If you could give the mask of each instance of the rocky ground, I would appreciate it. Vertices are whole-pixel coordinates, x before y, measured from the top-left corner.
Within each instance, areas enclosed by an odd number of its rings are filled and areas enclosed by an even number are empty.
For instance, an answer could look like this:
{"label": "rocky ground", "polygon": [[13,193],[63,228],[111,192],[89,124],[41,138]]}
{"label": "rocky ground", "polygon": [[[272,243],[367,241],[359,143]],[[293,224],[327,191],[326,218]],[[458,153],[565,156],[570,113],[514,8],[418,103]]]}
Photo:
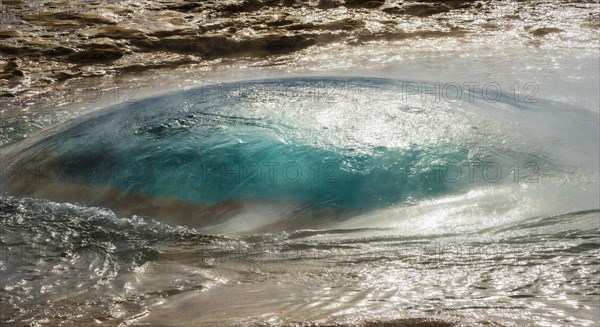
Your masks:
{"label": "rocky ground", "polygon": [[463,40],[483,35],[505,36],[506,41],[534,46],[580,42],[587,45],[597,44],[600,10],[596,1],[514,1],[350,0],[227,0],[202,1],[182,0],[154,0],[130,1],[116,0],[84,1],[2,0],[0,4],[2,10],[0,29],[0,89],[1,113],[5,119],[20,117],[25,110],[30,113],[72,102],[73,90],[111,84],[114,79],[150,71],[166,72],[176,67],[211,67],[242,60],[251,65],[289,65],[315,49],[336,45],[369,49],[379,44],[410,42],[417,39],[453,38]]}

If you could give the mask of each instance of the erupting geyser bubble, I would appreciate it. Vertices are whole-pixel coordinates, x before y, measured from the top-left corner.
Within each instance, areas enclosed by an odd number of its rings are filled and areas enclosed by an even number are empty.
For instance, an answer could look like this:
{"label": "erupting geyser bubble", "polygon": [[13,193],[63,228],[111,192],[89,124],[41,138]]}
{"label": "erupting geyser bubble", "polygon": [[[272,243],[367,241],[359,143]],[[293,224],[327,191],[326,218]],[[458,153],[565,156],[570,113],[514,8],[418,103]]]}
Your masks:
{"label": "erupting geyser bubble", "polygon": [[[462,96],[446,101],[437,94],[420,93],[414,88],[440,90],[439,83],[420,83],[368,78],[295,78],[291,79],[250,81],[198,88],[109,108],[60,127],[25,146],[16,144],[5,162],[5,184],[10,193],[108,207],[121,216],[141,215],[195,227],[218,226],[237,216],[259,216],[248,229],[264,227],[280,229],[284,226],[320,226],[329,221],[339,221],[377,209],[411,205],[420,201],[467,193],[483,187],[497,187],[561,179],[561,171],[577,164],[572,157],[585,148],[561,146],[557,139],[567,143],[574,133],[598,133],[592,123],[580,123],[582,113],[562,111],[545,103],[522,102],[510,94],[491,100],[471,83]],[[552,123],[562,123],[561,131],[554,130]],[[544,113],[544,125],[535,119]]]}

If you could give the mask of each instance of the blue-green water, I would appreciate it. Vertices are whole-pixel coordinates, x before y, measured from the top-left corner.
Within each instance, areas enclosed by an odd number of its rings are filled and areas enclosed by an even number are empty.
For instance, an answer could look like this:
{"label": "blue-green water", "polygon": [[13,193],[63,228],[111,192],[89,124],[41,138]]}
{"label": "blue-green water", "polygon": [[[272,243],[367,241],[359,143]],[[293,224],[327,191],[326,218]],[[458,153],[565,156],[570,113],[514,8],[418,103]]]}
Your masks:
{"label": "blue-green water", "polygon": [[452,101],[403,92],[403,81],[366,78],[296,78],[244,82],[192,89],[99,110],[2,149],[0,262],[2,322],[13,324],[130,324],[201,325],[205,323],[288,325],[309,322],[354,324],[366,320],[423,317],[474,325],[592,326],[598,319],[598,207],[598,115],[550,100],[526,103],[507,96],[491,102],[476,91]]}
{"label": "blue-green water", "polygon": [[[539,104],[524,104],[505,97],[498,101],[488,102],[475,92],[462,94],[460,101],[443,102],[434,97],[423,103],[422,94],[408,94],[401,81],[381,79],[304,78],[300,79],[256,81],[199,88],[119,106],[73,124],[29,147],[21,157],[43,152],[41,160],[34,160],[37,169],[54,182],[116,187],[126,194],[141,192],[150,196],[213,205],[226,200],[277,200],[290,201],[320,208],[336,208],[361,211],[398,205],[414,204],[418,200],[467,191],[475,186],[527,179],[537,180],[540,170],[551,165],[543,152],[525,153],[530,146],[509,133],[504,122],[493,120],[510,104],[515,112],[539,110]],[[535,134],[529,141],[534,144],[538,141]],[[486,119],[472,118],[480,114]]]}

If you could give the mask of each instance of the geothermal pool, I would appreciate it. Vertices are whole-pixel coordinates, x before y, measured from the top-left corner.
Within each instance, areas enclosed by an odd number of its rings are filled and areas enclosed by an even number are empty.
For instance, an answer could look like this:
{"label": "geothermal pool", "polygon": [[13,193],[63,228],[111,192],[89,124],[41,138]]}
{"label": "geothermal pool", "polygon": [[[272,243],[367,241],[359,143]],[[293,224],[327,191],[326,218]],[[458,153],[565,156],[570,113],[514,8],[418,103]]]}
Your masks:
{"label": "geothermal pool", "polygon": [[522,92],[499,92],[494,86],[364,77],[325,77],[319,76],[250,80],[207,85],[104,108],[57,125],[23,141],[3,148],[2,242],[3,315],[22,322],[197,325],[213,322],[281,325],[306,322],[351,324],[379,319],[427,318],[470,325],[497,323],[508,325],[594,325],[598,320],[598,112]]}

